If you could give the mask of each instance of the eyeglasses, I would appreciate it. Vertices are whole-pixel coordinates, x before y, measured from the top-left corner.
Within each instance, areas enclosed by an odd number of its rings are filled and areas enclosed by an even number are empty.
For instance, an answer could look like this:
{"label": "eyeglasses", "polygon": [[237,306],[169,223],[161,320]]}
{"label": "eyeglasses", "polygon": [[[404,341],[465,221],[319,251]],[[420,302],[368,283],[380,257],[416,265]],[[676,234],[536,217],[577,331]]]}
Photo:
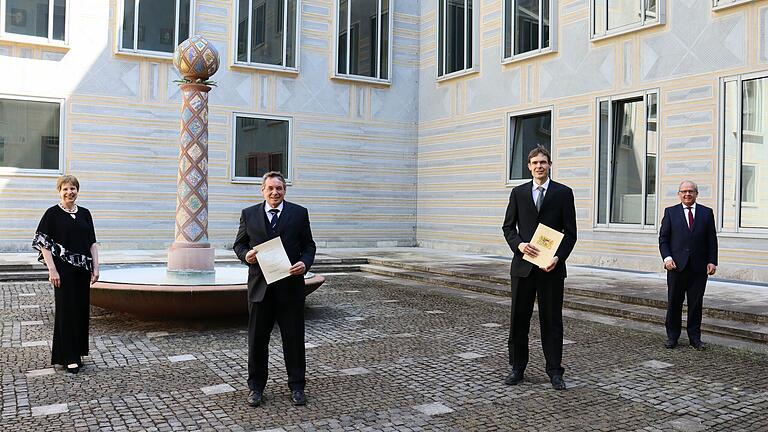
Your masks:
{"label": "eyeglasses", "polygon": [[679,190],[678,193],[680,193],[684,195],[690,194],[693,195],[699,193],[695,190]]}

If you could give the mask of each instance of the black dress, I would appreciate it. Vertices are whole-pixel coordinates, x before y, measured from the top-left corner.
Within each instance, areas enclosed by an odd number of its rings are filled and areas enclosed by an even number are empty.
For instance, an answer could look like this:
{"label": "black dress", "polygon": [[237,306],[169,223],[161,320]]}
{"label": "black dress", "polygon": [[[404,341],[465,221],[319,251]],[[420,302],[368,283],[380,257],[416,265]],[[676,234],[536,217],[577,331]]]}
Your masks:
{"label": "black dress", "polygon": [[[86,208],[78,206],[78,211],[72,215],[56,205],[47,210],[39,223],[33,245],[36,250],[43,248],[51,251],[56,268],[60,276],[60,288],[54,288],[55,302],[55,320],[51,364],[67,365],[81,362],[80,356],[88,355],[89,296],[92,262],[90,248],[96,241],[94,226],[90,212]],[[39,260],[44,262],[41,251]]]}

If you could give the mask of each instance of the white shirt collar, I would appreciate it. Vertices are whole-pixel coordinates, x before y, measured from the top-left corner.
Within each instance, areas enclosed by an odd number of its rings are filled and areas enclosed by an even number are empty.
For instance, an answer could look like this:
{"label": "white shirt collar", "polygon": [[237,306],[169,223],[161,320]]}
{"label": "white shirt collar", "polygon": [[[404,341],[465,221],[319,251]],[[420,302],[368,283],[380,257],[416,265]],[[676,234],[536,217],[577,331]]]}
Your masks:
{"label": "white shirt collar", "polygon": [[[544,184],[540,185],[544,188],[546,194],[546,190],[548,190],[550,182],[551,179],[549,178],[548,177]],[[534,181],[532,181],[532,191],[535,192],[536,192],[538,187],[540,186]]]}
{"label": "white shirt collar", "polygon": [[[695,213],[697,204],[694,202],[691,206],[692,211]],[[688,206],[684,205],[686,204],[681,203],[681,206],[682,204],[684,210],[687,209]]]}
{"label": "white shirt collar", "polygon": [[[265,201],[264,209],[266,214],[271,217],[270,211],[272,208],[269,203]],[[278,215],[283,211],[284,201],[283,201],[276,207],[278,211]]]}

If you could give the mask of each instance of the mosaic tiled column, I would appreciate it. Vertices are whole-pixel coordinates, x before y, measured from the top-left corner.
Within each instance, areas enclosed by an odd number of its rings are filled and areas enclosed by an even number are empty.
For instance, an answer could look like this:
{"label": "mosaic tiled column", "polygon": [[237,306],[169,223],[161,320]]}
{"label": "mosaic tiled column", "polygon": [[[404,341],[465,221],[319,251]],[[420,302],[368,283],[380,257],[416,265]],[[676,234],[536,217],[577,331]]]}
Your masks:
{"label": "mosaic tiled column", "polygon": [[185,79],[180,85],[183,97],[181,116],[180,151],[178,162],[175,238],[168,252],[168,271],[210,272],[214,270],[215,251],[208,242],[208,93],[212,88],[204,83],[218,69],[219,57],[214,47],[206,40],[200,36],[194,36],[179,45],[173,61]]}

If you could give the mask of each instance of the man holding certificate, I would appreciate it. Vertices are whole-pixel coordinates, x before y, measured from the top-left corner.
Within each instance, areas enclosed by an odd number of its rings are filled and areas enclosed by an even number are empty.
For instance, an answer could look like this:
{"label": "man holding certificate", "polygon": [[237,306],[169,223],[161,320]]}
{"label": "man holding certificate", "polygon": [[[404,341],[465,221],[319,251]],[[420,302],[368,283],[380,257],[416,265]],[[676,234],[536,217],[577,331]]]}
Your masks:
{"label": "man holding certificate", "polygon": [[306,397],[304,392],[306,365],[304,339],[304,275],[310,268],[314,260],[316,249],[312,236],[307,208],[285,201],[286,186],[284,178],[280,172],[271,171],[264,174],[261,189],[265,201],[242,210],[239,228],[233,248],[238,257],[249,265],[248,284],[249,317],[248,328],[248,384],[250,391],[247,401],[250,406],[259,406],[263,400],[263,393],[268,379],[268,346],[273,326],[277,322],[281,333],[283,352],[292,402],[296,405],[306,405]]}
{"label": "man holding certificate", "polygon": [[546,362],[546,371],[554,389],[563,391],[566,387],[563,377],[564,370],[561,365],[563,333],[562,312],[564,281],[566,277],[566,261],[576,243],[577,231],[573,191],[568,187],[550,179],[551,155],[547,149],[540,145],[529,152],[527,166],[534,179],[514,188],[511,192],[502,229],[506,240],[514,254],[511,266],[511,320],[508,344],[511,372],[505,380],[505,384],[514,385],[522,382],[528,361],[528,336],[534,301],[538,299],[542,346]]}

